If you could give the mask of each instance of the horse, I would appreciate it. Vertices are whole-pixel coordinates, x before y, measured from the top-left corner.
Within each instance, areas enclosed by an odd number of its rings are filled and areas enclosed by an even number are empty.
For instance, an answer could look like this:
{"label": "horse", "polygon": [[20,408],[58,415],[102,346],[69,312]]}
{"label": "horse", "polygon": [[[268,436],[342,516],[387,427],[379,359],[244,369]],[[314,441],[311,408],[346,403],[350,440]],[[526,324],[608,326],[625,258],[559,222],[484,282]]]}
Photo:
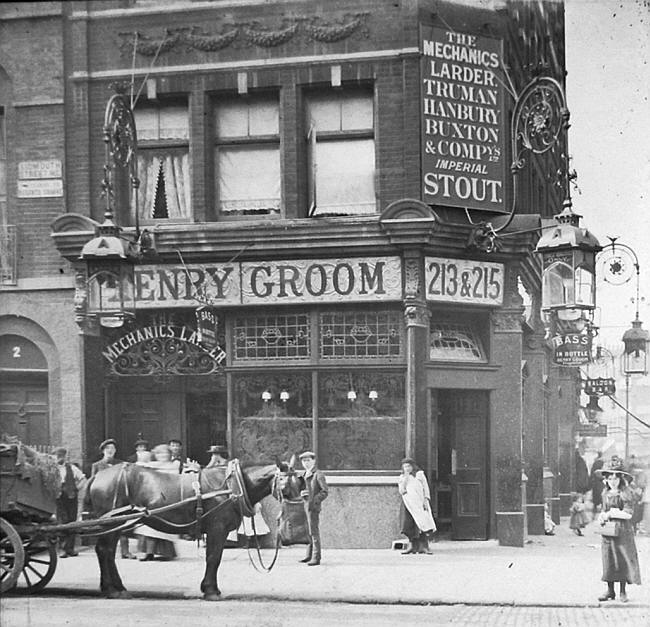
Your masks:
{"label": "horse", "polygon": [[100,569],[100,589],[110,598],[130,598],[116,567],[115,554],[119,533],[142,522],[159,531],[170,533],[187,533],[192,530],[197,534],[206,533],[206,567],[200,588],[206,600],[217,601],[221,593],[217,584],[217,574],[228,532],[239,527],[242,515],[252,515],[254,504],[270,494],[281,500],[280,469],[277,465],[253,466],[242,469],[234,459],[227,467],[206,468],[199,473],[170,473],[130,463],[118,464],[97,473],[88,489],[88,499],[92,514],[104,519],[118,515],[141,511],[142,517],[114,527],[98,535],[95,549]]}

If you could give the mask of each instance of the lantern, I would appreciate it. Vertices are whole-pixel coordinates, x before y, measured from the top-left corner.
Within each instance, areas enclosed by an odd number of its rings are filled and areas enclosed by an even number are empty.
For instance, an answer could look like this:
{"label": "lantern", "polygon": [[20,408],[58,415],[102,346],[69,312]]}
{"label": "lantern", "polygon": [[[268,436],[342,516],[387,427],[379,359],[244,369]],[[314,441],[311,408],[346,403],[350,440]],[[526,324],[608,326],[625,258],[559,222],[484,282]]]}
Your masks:
{"label": "lantern", "polygon": [[107,212],[103,223],[96,228],[95,237],[84,245],[80,257],[87,264],[87,314],[98,318],[101,325],[107,327],[121,327],[126,318],[135,316],[134,269],[130,243],[120,237],[120,229],[114,224],[111,213]]}
{"label": "lantern", "polygon": [[632,328],[628,329],[624,334],[622,340],[624,344],[623,365],[623,370],[626,375],[638,374],[642,375],[646,375],[648,371],[647,356],[650,345],[650,333],[646,330],[642,328],[642,323],[637,317],[632,323]]}
{"label": "lantern", "polygon": [[573,213],[570,201],[565,201],[565,206],[562,212],[554,217],[557,225],[547,230],[539,240],[536,250],[542,257],[543,274],[542,279],[542,310],[546,312],[555,312],[560,320],[571,320],[588,319],[596,305],[595,276],[595,255],[601,248],[596,238],[587,230],[579,226],[580,215]]}

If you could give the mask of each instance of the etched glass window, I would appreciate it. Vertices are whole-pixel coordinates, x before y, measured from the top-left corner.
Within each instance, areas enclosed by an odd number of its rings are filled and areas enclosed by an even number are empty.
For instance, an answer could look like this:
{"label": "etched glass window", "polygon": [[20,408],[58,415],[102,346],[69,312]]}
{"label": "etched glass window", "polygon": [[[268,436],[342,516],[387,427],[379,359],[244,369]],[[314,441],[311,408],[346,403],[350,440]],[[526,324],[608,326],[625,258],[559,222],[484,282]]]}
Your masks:
{"label": "etched glass window", "polygon": [[287,460],[296,452],[313,449],[312,434],[312,410],[311,373],[274,372],[270,373],[258,371],[252,374],[234,374],[233,379],[233,417],[234,421],[233,440],[235,453],[244,463],[259,463],[263,461]]}
{"label": "etched glass window", "polygon": [[397,311],[354,312],[329,312],[320,314],[319,323],[320,345],[320,357],[324,359],[352,358],[359,359],[367,359],[397,357],[402,357],[403,318],[401,313]]}
{"label": "etched glass window", "polygon": [[405,376],[403,372],[388,372],[355,370],[345,371],[319,372],[318,415],[318,439],[319,467],[325,470],[385,470],[398,468],[405,443]]}
{"label": "etched glass window", "polygon": [[480,338],[473,325],[466,323],[442,322],[432,321],[430,329],[430,360],[486,362],[486,358]]}
{"label": "etched glass window", "polygon": [[308,314],[257,316],[235,318],[233,331],[234,337],[234,359],[241,361],[300,359],[306,360],[310,358],[310,323]]}

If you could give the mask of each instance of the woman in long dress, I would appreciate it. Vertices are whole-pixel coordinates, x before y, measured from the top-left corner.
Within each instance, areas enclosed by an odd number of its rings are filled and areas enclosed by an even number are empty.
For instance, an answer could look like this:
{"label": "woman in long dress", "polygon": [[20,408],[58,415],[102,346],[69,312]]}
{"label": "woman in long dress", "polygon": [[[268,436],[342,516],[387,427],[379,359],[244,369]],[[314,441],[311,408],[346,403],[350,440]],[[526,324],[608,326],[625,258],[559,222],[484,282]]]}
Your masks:
{"label": "woman in long dress", "polygon": [[[142,554],[139,558],[140,561],[153,561],[157,555],[161,560],[171,560],[177,556],[174,541],[178,536],[158,531],[146,525],[139,525],[135,530],[138,540],[138,552]],[[166,444],[160,444],[151,451],[153,460],[148,462],[137,462],[146,467],[153,468],[158,471],[179,474],[179,460],[172,460],[171,448]]]}
{"label": "woman in long dress", "polygon": [[609,521],[618,522],[619,532],[617,536],[602,536],[602,559],[603,571],[602,580],[607,583],[607,591],[599,597],[599,601],[606,601],[615,599],[614,583],[618,581],[620,588],[619,600],[624,603],[628,601],[626,589],[627,583],[641,585],[640,571],[632,521],[634,502],[634,496],[629,486],[632,477],[625,469],[621,458],[615,455],[603,468],[600,472],[605,479],[605,486],[602,493],[602,510],[598,517],[599,524],[604,525]]}
{"label": "woman in long dress", "polygon": [[402,554],[432,554],[428,543],[437,529],[432,515],[430,504],[430,492],[427,480],[423,471],[419,470],[414,460],[406,457],[402,462],[402,472],[398,480],[398,487],[402,500],[400,516],[401,520],[401,532],[409,538],[411,546]]}

